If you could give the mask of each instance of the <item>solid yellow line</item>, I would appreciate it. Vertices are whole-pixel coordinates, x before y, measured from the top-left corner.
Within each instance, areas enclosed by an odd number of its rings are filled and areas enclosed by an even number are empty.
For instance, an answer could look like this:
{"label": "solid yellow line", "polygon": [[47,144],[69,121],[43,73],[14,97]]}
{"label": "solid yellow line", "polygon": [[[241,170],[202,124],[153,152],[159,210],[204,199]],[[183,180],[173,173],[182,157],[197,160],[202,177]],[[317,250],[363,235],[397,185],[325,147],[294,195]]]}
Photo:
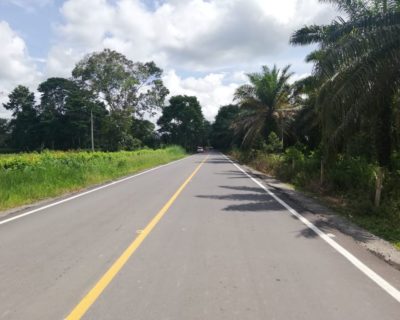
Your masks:
{"label": "solid yellow line", "polygon": [[164,206],[129,246],[101,278],[89,292],[76,306],[66,318],[68,320],[76,320],[81,318],[93,304],[122,268],[137,249],[150,233],[153,229],[166,213],[177,198],[187,185],[197,173],[208,157],[208,155],[197,167],[193,172],[168,201]]}

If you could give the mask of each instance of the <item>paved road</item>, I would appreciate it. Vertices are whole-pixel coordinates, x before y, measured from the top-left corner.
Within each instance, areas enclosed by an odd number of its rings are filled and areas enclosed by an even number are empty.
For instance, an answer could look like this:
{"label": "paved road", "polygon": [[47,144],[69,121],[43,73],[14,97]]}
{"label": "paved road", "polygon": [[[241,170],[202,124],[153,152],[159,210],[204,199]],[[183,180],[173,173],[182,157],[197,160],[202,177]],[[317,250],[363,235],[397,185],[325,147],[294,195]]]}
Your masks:
{"label": "paved road", "polygon": [[[144,319],[148,320],[237,319],[328,320],[332,319],[373,320],[400,320],[400,303],[292,215],[280,204],[220,154],[211,154],[205,161],[206,155],[197,155],[58,205],[0,225],[0,319],[64,319],[76,307],[137,236],[145,238],[97,299],[92,302],[82,319]],[[339,234],[336,241],[395,287],[400,289],[400,273]],[[180,194],[167,204],[168,209],[150,232],[145,229],[185,181]],[[204,159],[205,162],[191,180],[187,179]]]}

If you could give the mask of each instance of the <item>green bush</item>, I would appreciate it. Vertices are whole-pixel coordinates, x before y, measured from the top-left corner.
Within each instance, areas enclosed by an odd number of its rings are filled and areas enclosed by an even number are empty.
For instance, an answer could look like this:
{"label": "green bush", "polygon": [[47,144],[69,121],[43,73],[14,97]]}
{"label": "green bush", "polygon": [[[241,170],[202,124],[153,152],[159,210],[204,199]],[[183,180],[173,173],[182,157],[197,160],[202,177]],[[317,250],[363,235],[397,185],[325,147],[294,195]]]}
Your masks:
{"label": "green bush", "polygon": [[283,147],[282,142],[275,132],[271,132],[268,137],[267,141],[267,145],[265,146],[265,150],[269,153],[276,153],[281,152]]}
{"label": "green bush", "polygon": [[340,193],[350,191],[358,194],[367,192],[368,197],[374,190],[375,177],[377,169],[377,166],[369,163],[361,158],[339,157],[339,158],[332,167],[328,170],[328,180],[333,190]]}

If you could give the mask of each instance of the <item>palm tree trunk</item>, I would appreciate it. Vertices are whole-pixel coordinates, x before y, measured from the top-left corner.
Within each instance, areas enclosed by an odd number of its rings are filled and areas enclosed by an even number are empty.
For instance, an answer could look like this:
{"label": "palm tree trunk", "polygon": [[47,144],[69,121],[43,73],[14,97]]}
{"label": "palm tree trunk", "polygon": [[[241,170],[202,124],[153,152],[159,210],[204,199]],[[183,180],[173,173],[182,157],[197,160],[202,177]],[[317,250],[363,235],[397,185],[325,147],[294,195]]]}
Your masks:
{"label": "palm tree trunk", "polygon": [[324,165],[324,161],[325,160],[321,159],[320,166],[320,185],[321,187],[324,183],[325,176],[324,172],[325,174]]}
{"label": "palm tree trunk", "polygon": [[375,202],[374,202],[376,207],[379,207],[381,202],[381,197],[383,185],[384,175],[384,168],[380,167],[379,166],[378,171],[376,177],[376,181],[375,198]]}
{"label": "palm tree trunk", "polygon": [[379,166],[378,172],[376,177],[375,200],[375,206],[380,206],[381,200],[382,191],[384,179],[384,172],[385,168],[390,169],[391,167],[392,141],[391,142],[392,134],[392,112],[391,103],[388,101],[384,101],[382,108],[380,108],[378,116],[379,116],[378,120],[376,136],[376,143],[377,155]]}
{"label": "palm tree trunk", "polygon": [[387,13],[387,0],[384,0],[383,3],[383,9],[384,13]]}
{"label": "palm tree trunk", "polygon": [[390,168],[391,164],[392,143],[391,140],[392,115],[392,111],[391,104],[385,101],[383,106],[379,109],[376,137],[376,142],[375,140],[376,145],[378,162],[380,167]]}

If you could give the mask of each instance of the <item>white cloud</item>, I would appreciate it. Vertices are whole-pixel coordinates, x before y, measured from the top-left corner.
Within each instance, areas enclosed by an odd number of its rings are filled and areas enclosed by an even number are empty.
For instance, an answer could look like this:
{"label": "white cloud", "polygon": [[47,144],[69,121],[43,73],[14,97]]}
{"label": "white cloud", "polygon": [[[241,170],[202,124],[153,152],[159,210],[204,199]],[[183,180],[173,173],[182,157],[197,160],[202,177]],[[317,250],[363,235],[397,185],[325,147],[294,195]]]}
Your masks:
{"label": "white cloud", "polygon": [[[291,63],[298,74],[305,74],[311,70],[303,61],[306,50],[291,47],[288,42],[291,34],[295,29],[309,23],[327,23],[337,14],[330,6],[321,4],[316,0],[283,0],[277,1],[255,0],[183,0],[155,1],[151,9],[139,0],[66,0],[60,10],[64,21],[58,28],[58,40],[50,50],[47,63],[47,74],[53,76],[68,76],[77,61],[90,52],[110,48],[121,52],[134,61],[144,61],[153,60],[167,71],[164,82],[174,94],[184,93],[198,96],[204,107],[207,118],[212,119],[219,105],[231,102],[235,84],[245,81],[245,73],[259,70],[261,65],[277,63],[279,67]],[[179,74],[189,74],[195,71],[208,75],[199,78],[189,77],[181,78]]]}
{"label": "white cloud", "polygon": [[[34,91],[42,75],[37,70],[36,66],[33,60],[29,55],[24,40],[14,31],[10,27],[6,22],[0,20],[0,42],[2,45],[0,52],[0,101],[1,105],[6,101],[6,97],[8,94],[16,85],[21,84],[29,87]],[[6,111],[0,106],[0,117],[9,116],[9,112]]]}
{"label": "white cloud", "polygon": [[[107,47],[123,52],[134,60],[146,60],[153,59],[162,66],[197,71],[216,71],[241,67],[243,69],[255,64],[259,65],[278,56],[289,48],[288,42],[291,32],[306,23],[320,22],[335,15],[329,6],[318,4],[318,0],[284,0],[276,1],[254,0],[183,0],[164,1],[152,11],[139,0],[118,0],[111,2],[104,0],[67,0],[60,10],[65,21],[58,29],[59,41],[50,52],[48,70],[52,72],[55,65],[63,65],[65,70],[72,68],[70,57],[79,58],[85,53]],[[70,52],[67,56],[61,52]]]}
{"label": "white cloud", "polygon": [[166,85],[169,89],[172,95],[176,95],[180,94],[183,95],[196,96],[202,106],[204,115],[208,120],[212,121],[215,117],[220,106],[226,105],[232,103],[233,94],[237,87],[243,83],[239,82],[231,82],[227,84],[223,82],[227,78],[225,74],[221,73],[211,73],[203,77],[192,77],[182,78],[178,76],[174,70],[170,70],[165,75],[163,79]]}

